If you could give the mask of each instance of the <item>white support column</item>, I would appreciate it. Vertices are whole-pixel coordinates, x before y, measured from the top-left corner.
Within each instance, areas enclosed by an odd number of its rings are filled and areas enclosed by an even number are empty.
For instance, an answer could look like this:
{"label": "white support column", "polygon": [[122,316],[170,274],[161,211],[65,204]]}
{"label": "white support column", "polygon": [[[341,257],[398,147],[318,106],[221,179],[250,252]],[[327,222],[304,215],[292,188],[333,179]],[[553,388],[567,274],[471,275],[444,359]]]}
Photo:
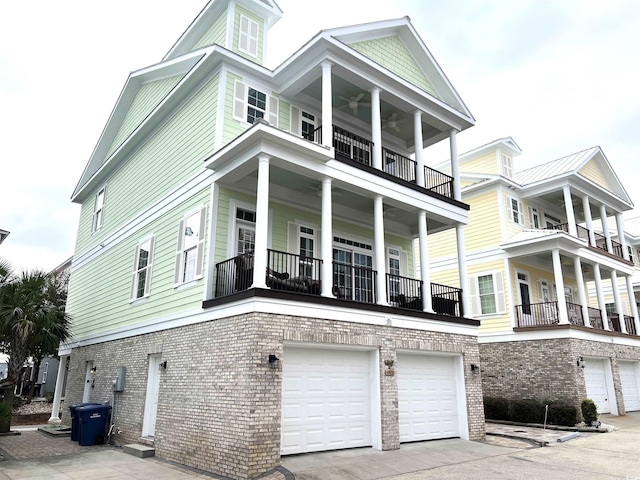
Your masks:
{"label": "white support column", "polygon": [[579,300],[581,307],[582,315],[585,327],[590,325],[587,296],[586,293],[584,279],[581,265],[581,261],[579,257],[574,257],[574,267],[577,286],[578,290]]}
{"label": "white support column", "polygon": [[600,207],[601,223],[606,242],[606,248],[609,253],[613,253],[613,249],[612,247],[610,234],[608,224],[606,209],[606,207],[603,203]]}
{"label": "white support column", "polygon": [[565,213],[567,218],[568,228],[568,232],[572,237],[577,237],[577,229],[574,210],[573,205],[570,188],[567,184],[563,188],[563,192],[565,207]]}
{"label": "white support column", "polygon": [[628,296],[632,314],[634,318],[634,322],[636,333],[636,335],[640,335],[640,322],[633,284],[631,275],[625,276],[626,280],[626,284]]}
{"label": "white support column", "polygon": [[450,144],[451,168],[452,175],[453,179],[453,192],[455,200],[461,201],[461,196],[460,175],[458,157],[457,148],[456,131],[452,129],[449,134]]}
{"label": "white support column", "polygon": [[254,253],[253,288],[267,288],[266,283],[268,236],[269,196],[269,156],[262,154],[258,158],[258,177],[256,199],[255,249]]}
{"label": "white support column", "polygon": [[420,272],[422,283],[422,289],[421,293],[423,301],[423,310],[427,312],[433,312],[430,277],[429,257],[428,248],[428,236],[427,217],[425,211],[420,211],[418,220],[419,234],[419,240]]}
{"label": "white support column", "polygon": [[595,246],[595,233],[593,228],[593,224],[590,206],[589,197],[585,195],[582,199],[583,203],[583,206],[585,222],[589,237],[589,246]]}
{"label": "white support column", "polygon": [[376,87],[369,89],[371,96],[371,111],[372,131],[373,151],[372,162],[374,169],[383,170],[382,149],[381,119],[380,102],[380,89]]}
{"label": "white support column", "polygon": [[332,148],[333,144],[333,131],[332,112],[333,108],[332,103],[332,83],[331,68],[333,64],[330,61],[326,61],[321,64],[322,70],[322,141],[322,145]]}
{"label": "white support column", "polygon": [[554,279],[556,286],[556,292],[558,307],[559,324],[569,324],[566,300],[564,289],[564,282],[559,249],[552,249],[552,257],[553,263]]}
{"label": "white support column", "polygon": [[603,290],[602,285],[602,280],[600,268],[600,265],[596,263],[594,266],[594,280],[595,284],[598,303],[598,307],[600,311],[603,327],[606,330],[610,330],[608,319],[606,312],[606,308]]}
{"label": "white support column", "polygon": [[468,295],[467,280],[467,268],[465,252],[464,233],[464,225],[456,225],[456,231],[457,253],[458,258],[459,284],[462,291],[462,316],[468,315],[471,313]]}
{"label": "white support column", "polygon": [[70,355],[62,355],[59,359],[59,363],[54,394],[51,416],[47,422],[51,424],[61,424],[60,412],[60,408],[62,393],[67,365],[67,360]]}
{"label": "white support column", "polygon": [[414,142],[416,166],[416,184],[421,187],[426,187],[425,181],[424,166],[423,138],[421,117],[422,113],[417,109],[414,113]]}
{"label": "white support column", "polygon": [[376,196],[374,199],[374,236],[375,262],[377,274],[376,286],[377,304],[382,305],[388,305],[387,299],[386,276],[386,261],[384,237],[383,201],[383,196]]}
{"label": "white support column", "polygon": [[624,320],[624,310],[619,290],[617,272],[615,269],[611,271],[611,277],[610,277],[614,299],[616,312],[618,315],[620,327],[622,333],[627,333],[626,326]]}
{"label": "white support column", "polygon": [[324,178],[322,182],[321,234],[322,266],[322,274],[321,295],[325,297],[333,297],[332,289],[333,285],[333,256],[332,211],[332,182],[330,178]]}
{"label": "white support column", "polygon": [[618,240],[621,245],[623,257],[625,260],[629,260],[629,254],[624,233],[624,221],[622,213],[618,212],[615,215],[615,217],[618,235]]}

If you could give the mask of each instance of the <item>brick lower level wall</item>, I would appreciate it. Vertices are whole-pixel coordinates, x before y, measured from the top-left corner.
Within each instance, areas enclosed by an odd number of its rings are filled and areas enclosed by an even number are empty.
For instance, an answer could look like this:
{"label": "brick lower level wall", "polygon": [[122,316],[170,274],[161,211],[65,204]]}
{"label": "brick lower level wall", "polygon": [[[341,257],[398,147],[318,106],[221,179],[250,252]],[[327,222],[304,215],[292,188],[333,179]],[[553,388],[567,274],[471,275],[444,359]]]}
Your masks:
{"label": "brick lower level wall", "polygon": [[512,399],[533,398],[540,400],[550,400],[563,399],[576,406],[580,413],[580,402],[587,397],[583,369],[578,366],[577,357],[593,357],[610,359],[617,408],[620,415],[625,415],[624,403],[618,368],[618,360],[640,360],[640,347],[588,340],[566,338],[562,339],[532,340],[508,342],[484,343],[479,346],[482,365],[482,383],[484,397],[499,397]]}
{"label": "brick lower level wall", "polygon": [[[384,359],[394,359],[398,350],[453,353],[462,355],[470,438],[475,441],[484,437],[481,376],[471,372],[470,364],[479,364],[477,337],[319,319],[260,313],[251,313],[74,349],[71,354],[66,395],[67,405],[81,401],[85,382],[86,362],[90,360],[96,368],[95,383],[91,390],[90,401],[111,401],[114,407],[115,422],[121,433],[114,439],[120,444],[139,442],[141,437],[147,384],[149,354],[160,354],[168,367],[160,373],[160,390],[154,440],[157,456],[196,468],[237,479],[252,478],[280,464],[280,441],[282,370],[270,368],[268,354],[274,354],[286,363],[285,342],[374,347],[380,351],[380,362],[382,449],[399,449],[397,377],[384,375]],[[112,382],[119,366],[127,367],[124,392],[112,393]]]}

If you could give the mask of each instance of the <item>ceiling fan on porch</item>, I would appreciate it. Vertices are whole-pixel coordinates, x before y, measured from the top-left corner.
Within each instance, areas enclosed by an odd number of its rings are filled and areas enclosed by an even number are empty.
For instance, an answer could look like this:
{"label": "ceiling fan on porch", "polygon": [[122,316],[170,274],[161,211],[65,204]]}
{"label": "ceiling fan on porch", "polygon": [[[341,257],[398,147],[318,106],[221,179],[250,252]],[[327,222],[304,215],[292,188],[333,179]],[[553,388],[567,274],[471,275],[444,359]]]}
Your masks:
{"label": "ceiling fan on porch", "polygon": [[405,121],[401,119],[399,121],[398,118],[398,114],[399,113],[395,112],[388,118],[382,120],[382,129],[393,129],[397,132],[400,132],[401,130],[399,126],[400,125]]}
{"label": "ceiling fan on porch", "polygon": [[354,95],[347,98],[342,96],[338,97],[346,103],[337,108],[343,109],[347,107],[351,109],[354,115],[358,116],[358,110],[359,106],[370,106],[370,103],[362,102],[361,101],[365,94],[366,93],[362,92],[357,95]]}

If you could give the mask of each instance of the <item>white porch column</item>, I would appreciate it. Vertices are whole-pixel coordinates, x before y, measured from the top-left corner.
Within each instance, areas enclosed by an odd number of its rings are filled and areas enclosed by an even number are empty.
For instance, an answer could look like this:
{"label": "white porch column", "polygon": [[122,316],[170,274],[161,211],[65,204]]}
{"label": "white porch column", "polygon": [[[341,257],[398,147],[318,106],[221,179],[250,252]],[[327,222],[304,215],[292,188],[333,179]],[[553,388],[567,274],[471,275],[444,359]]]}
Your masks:
{"label": "white porch column", "polygon": [[267,288],[266,283],[268,236],[269,196],[269,156],[262,154],[258,158],[258,175],[256,199],[255,249],[254,253],[253,288]]}
{"label": "white porch column", "polygon": [[332,110],[332,87],[331,68],[333,64],[329,61],[325,61],[321,64],[322,70],[322,141],[322,145],[332,148],[333,133]]}
{"label": "white porch column", "polygon": [[615,213],[615,217],[618,235],[618,240],[621,245],[623,258],[626,260],[629,260],[629,254],[624,233],[624,221],[622,213],[619,212]]}
{"label": "white porch column", "polygon": [[611,271],[611,279],[612,289],[614,298],[616,313],[618,314],[620,327],[622,333],[627,333],[626,326],[624,320],[624,310],[619,290],[617,272],[615,269]]}
{"label": "white porch column", "polygon": [[577,237],[577,229],[570,188],[567,184],[563,188],[563,192],[565,207],[565,213],[567,218],[568,228],[568,232],[572,237]]}
{"label": "white porch column", "polygon": [[587,296],[586,293],[584,279],[581,265],[581,261],[579,257],[574,257],[574,267],[577,286],[578,290],[579,300],[581,307],[582,315],[585,327],[590,325]]}
{"label": "white porch column", "polygon": [[602,285],[602,280],[600,268],[600,265],[596,263],[594,266],[594,278],[598,303],[598,307],[600,311],[603,327],[606,330],[610,330],[608,319],[606,312],[606,308],[603,290]]}
{"label": "white porch column", "polygon": [[374,230],[375,264],[377,272],[376,288],[377,300],[377,304],[382,305],[388,305],[387,299],[386,276],[386,261],[384,237],[383,201],[383,197],[378,195],[374,199]]}
{"label": "white porch column", "polygon": [[332,289],[333,285],[333,261],[332,244],[333,240],[332,227],[332,182],[330,178],[324,178],[322,182],[322,199],[321,222],[321,240],[322,262],[322,272],[321,295],[327,297],[333,297]]}
{"label": "white porch column", "polygon": [[51,424],[61,424],[60,409],[61,400],[65,377],[65,374],[67,366],[67,361],[70,355],[62,355],[59,359],[59,363],[54,394],[51,416],[47,422]]}
{"label": "white porch column", "polygon": [[471,313],[468,295],[467,280],[467,268],[465,252],[464,231],[464,225],[457,225],[456,228],[457,253],[458,259],[459,281],[460,288],[462,289],[462,316],[467,315]]}
{"label": "white porch column", "polygon": [[380,104],[380,89],[376,87],[369,89],[371,96],[371,112],[372,130],[373,152],[372,164],[375,169],[383,170],[382,151],[381,119]]}
{"label": "white porch column", "polygon": [[606,248],[609,253],[613,253],[613,249],[612,247],[610,234],[609,230],[606,209],[606,207],[603,203],[600,207],[601,222],[603,231],[603,235],[605,236],[606,244]]}
{"label": "white porch column", "polygon": [[420,211],[418,220],[419,234],[420,275],[422,282],[422,289],[421,293],[423,301],[423,310],[427,312],[433,312],[430,277],[429,257],[428,248],[428,236],[427,217],[425,211]]}
{"label": "white porch column", "polygon": [[628,275],[626,277],[626,284],[628,296],[632,314],[634,318],[634,322],[636,333],[636,335],[640,335],[640,320],[636,301],[635,296],[634,288],[633,287],[632,276]]}
{"label": "white porch column", "polygon": [[452,129],[449,134],[450,144],[451,165],[451,169],[453,180],[453,192],[455,200],[461,201],[461,196],[460,175],[457,148],[456,131]]}
{"label": "white porch column", "polygon": [[426,187],[425,181],[424,168],[423,138],[421,116],[422,114],[418,109],[414,113],[414,142],[416,166],[416,184],[421,187]]}
{"label": "white porch column", "polygon": [[554,275],[554,279],[556,286],[556,292],[558,307],[559,324],[569,324],[565,294],[564,289],[564,283],[561,262],[559,249],[552,249],[552,255]]}
{"label": "white porch column", "polygon": [[595,246],[595,233],[593,228],[593,224],[590,206],[589,197],[587,196],[582,197],[584,214],[586,226],[588,230],[589,240],[589,246]]}

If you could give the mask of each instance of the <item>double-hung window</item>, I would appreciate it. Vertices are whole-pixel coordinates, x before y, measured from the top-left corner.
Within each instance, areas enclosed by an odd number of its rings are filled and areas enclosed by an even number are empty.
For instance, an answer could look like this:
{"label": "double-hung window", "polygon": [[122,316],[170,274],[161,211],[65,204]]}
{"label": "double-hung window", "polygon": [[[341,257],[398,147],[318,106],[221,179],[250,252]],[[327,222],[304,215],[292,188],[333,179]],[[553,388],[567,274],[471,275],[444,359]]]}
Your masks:
{"label": "double-hung window", "polygon": [[106,191],[106,186],[101,188],[98,192],[95,197],[94,207],[94,211],[92,225],[92,231],[95,232],[101,228],[103,224],[104,212],[105,201]]}
{"label": "double-hung window", "polygon": [[251,124],[255,123],[257,119],[261,119],[265,118],[266,110],[266,103],[267,99],[266,94],[257,90],[253,88],[249,87],[248,89],[247,110],[247,116],[246,121]]}
{"label": "double-hung window", "polygon": [[523,207],[520,201],[512,197],[509,197],[509,204],[511,220],[515,223],[520,225],[524,225]]}
{"label": "double-hung window", "polygon": [[256,216],[255,212],[247,209],[238,207],[236,210],[236,254],[239,255],[247,253],[253,253],[255,249],[255,228]]}
{"label": "double-hung window", "polygon": [[151,272],[153,260],[153,249],[155,238],[153,236],[139,242],[136,248],[132,280],[131,297],[132,301],[148,296],[150,292],[151,276]]}
{"label": "double-hung window", "polygon": [[504,288],[502,274],[500,271],[494,271],[475,275],[470,278],[470,290],[472,313],[474,315],[487,315],[500,314],[506,311]]}
{"label": "double-hung window", "polygon": [[190,282],[198,279],[203,276],[203,265],[204,243],[205,236],[204,231],[206,220],[205,216],[206,208],[203,207],[198,210],[187,215],[180,221],[178,236],[178,246],[176,255],[176,259],[174,283],[178,285]]}
{"label": "double-hung window", "polygon": [[236,80],[234,84],[234,96],[233,117],[242,122],[253,124],[259,119],[265,119],[272,126],[278,126],[278,121],[279,99],[273,95],[269,95],[263,91],[253,86],[249,86],[240,80]]}

